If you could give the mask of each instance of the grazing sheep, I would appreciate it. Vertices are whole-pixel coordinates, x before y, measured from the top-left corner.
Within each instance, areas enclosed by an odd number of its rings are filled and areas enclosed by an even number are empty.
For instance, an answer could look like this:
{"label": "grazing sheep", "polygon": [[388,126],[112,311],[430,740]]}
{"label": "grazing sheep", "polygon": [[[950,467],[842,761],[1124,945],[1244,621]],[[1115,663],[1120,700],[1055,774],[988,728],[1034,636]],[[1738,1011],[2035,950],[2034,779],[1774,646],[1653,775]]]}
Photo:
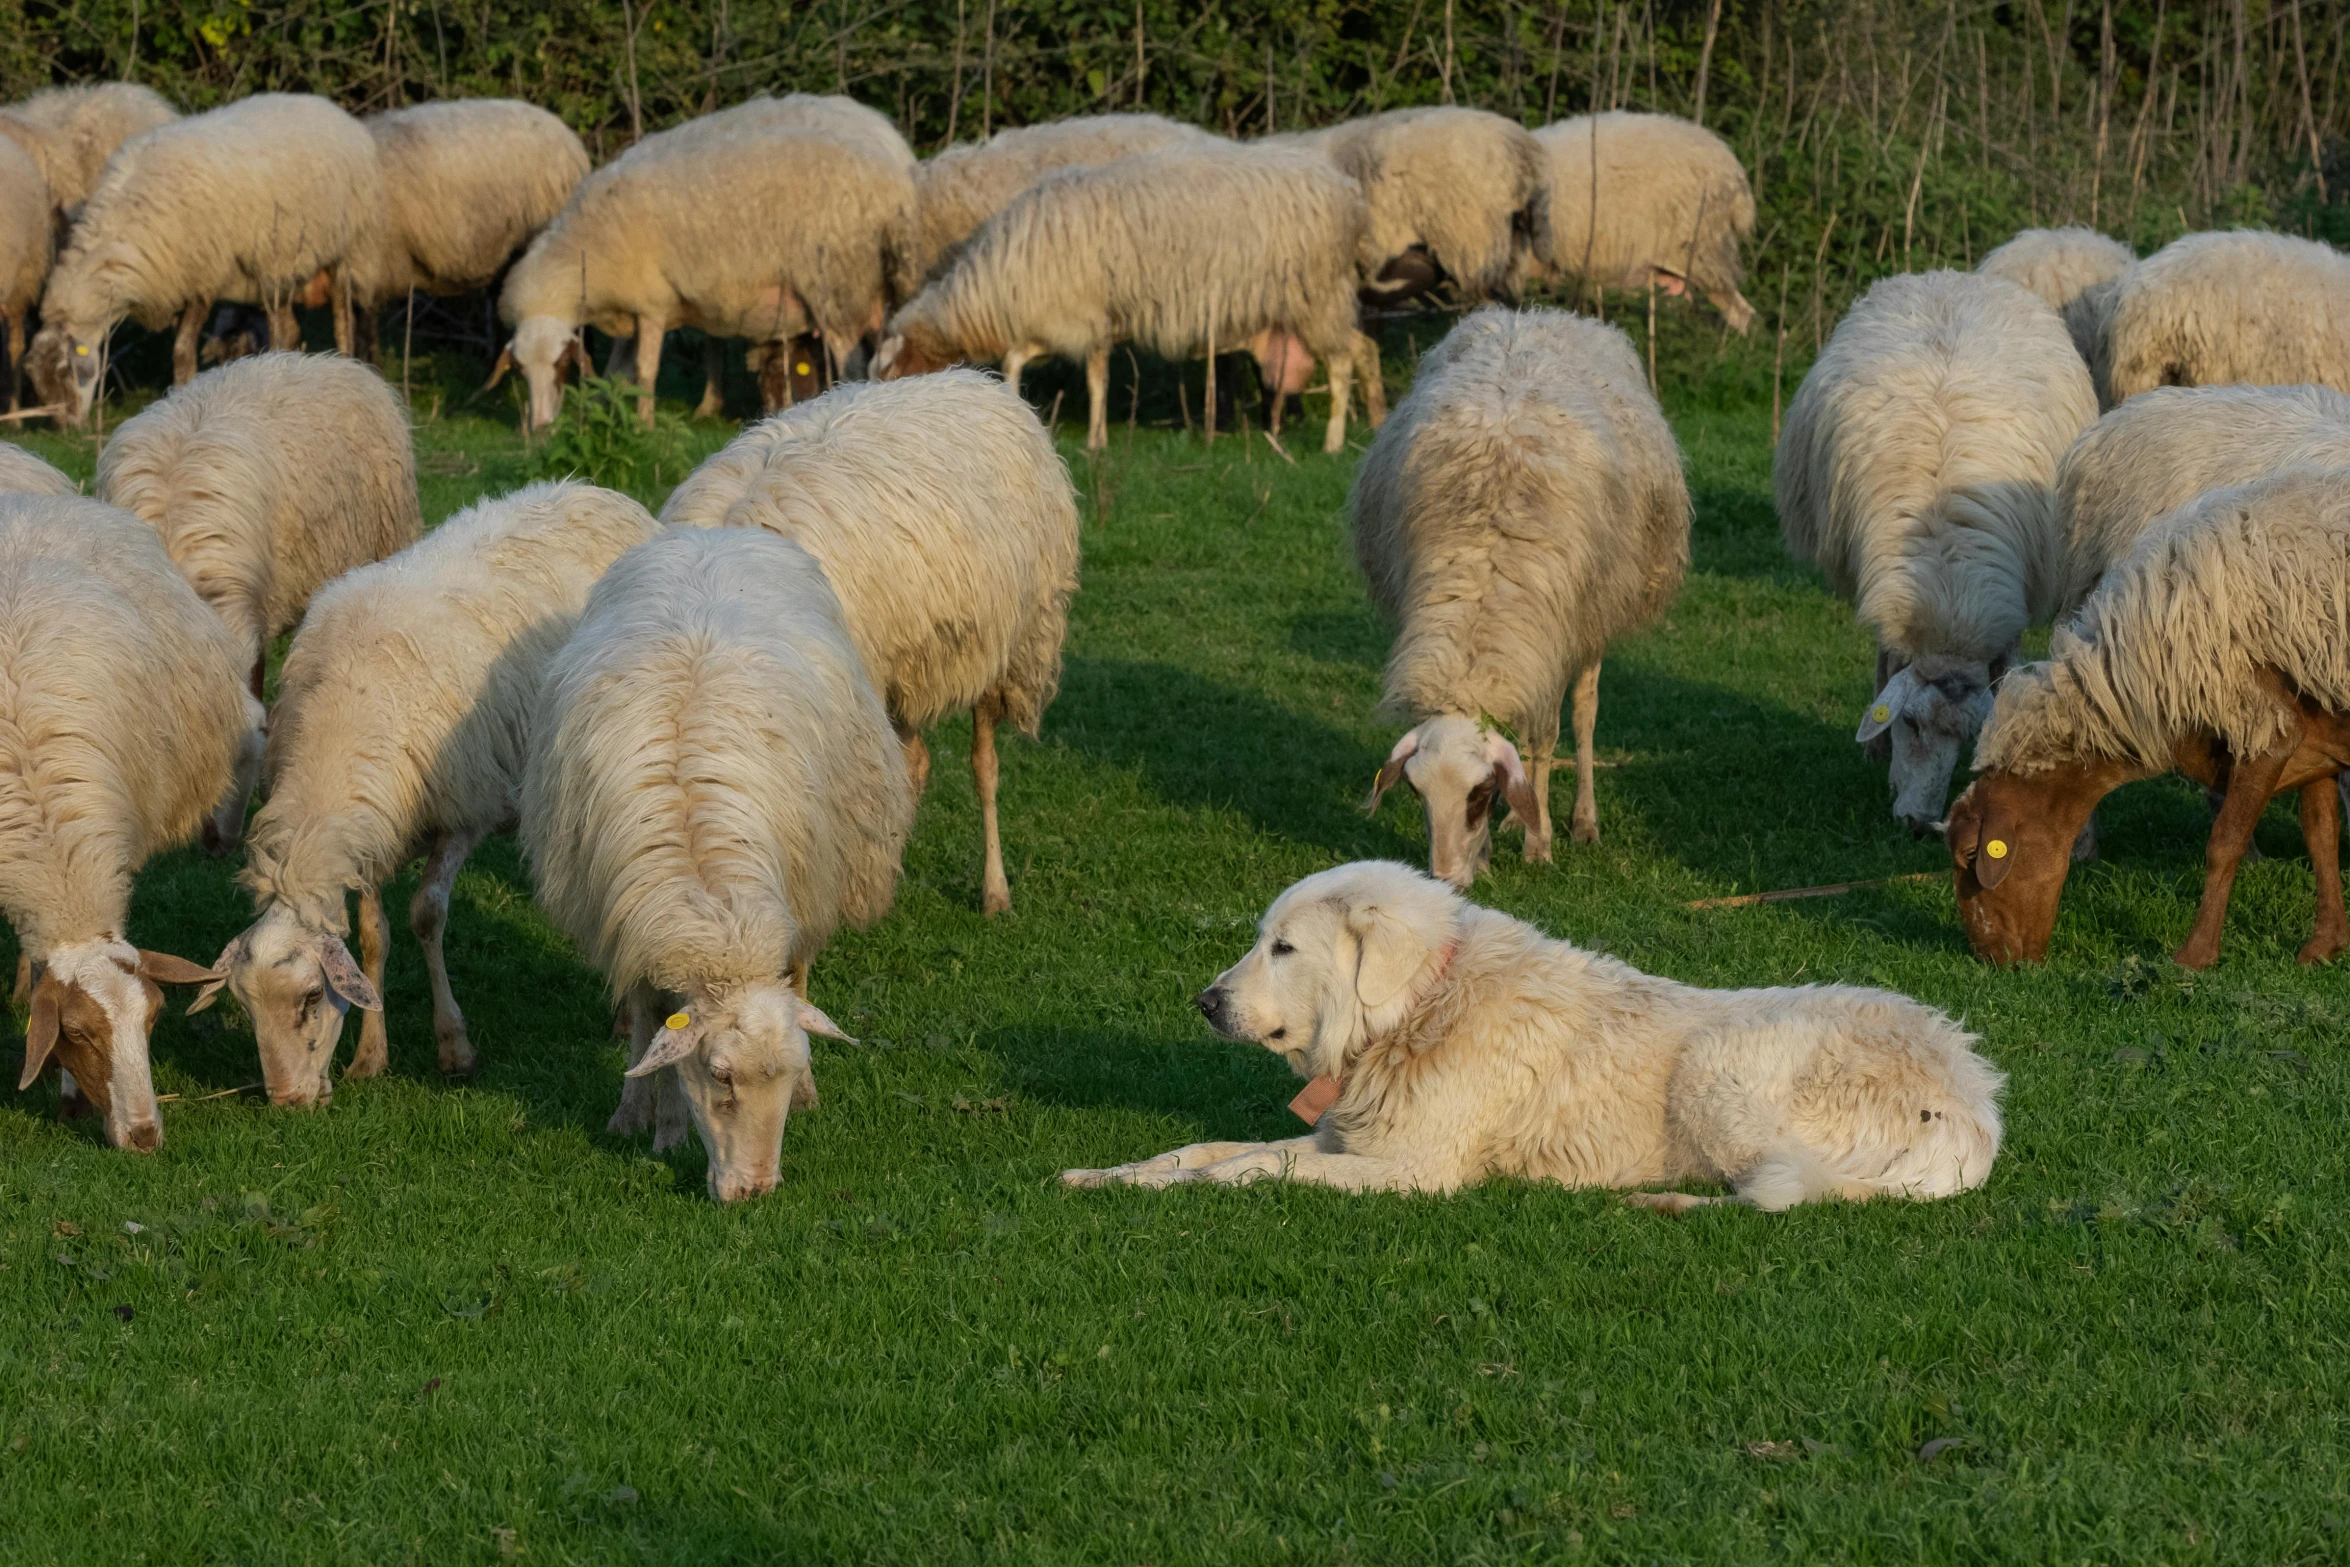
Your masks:
{"label": "grazing sheep", "polygon": [[175,109],[152,89],[126,81],[48,89],[16,104],[0,107],[0,136],[19,144],[41,169],[55,223],[62,228],[70,213],[90,198],[111,155],[127,140],[179,118]]}
{"label": "grazing sheep", "polygon": [[[409,424],[398,395],[368,366],[334,356],[267,353],[206,372],[127,421],[99,454],[94,489],[99,498],[141,517],[160,534],[173,561],[228,628],[259,697],[268,643],[296,622],[316,590],[345,572],[391,554],[414,542],[422,529]],[[257,751],[241,761],[237,778],[206,838],[218,850],[235,843],[261,759]]]}
{"label": "grazing sheep", "polygon": [[2188,234],[2132,266],[2117,280],[2104,312],[2094,368],[2102,405],[2109,408],[2156,386],[2238,383],[2265,385],[2319,384],[2350,392],[2350,257],[2321,242],[2262,231],[2237,230]]}
{"label": "grazing sheep", "polygon": [[[1362,460],[1350,499],[1357,556],[1375,603],[1399,632],[1387,666],[1382,712],[1415,725],[1394,747],[1374,782],[1371,805],[1400,778],[1408,779],[1427,807],[1433,874],[1465,889],[1489,858],[1492,805],[1502,795],[1524,824],[1527,862],[1551,859],[1548,787],[1566,689],[1573,688],[1578,788],[1570,835],[1578,842],[1598,841],[1593,748],[1600,662],[1609,643],[1655,618],[1677,590],[1688,564],[1691,508],[1678,449],[1628,339],[1613,327],[1560,311],[1486,308],[1471,315],[1421,361],[1417,381]],[[1515,730],[1526,752],[1493,727],[1495,719]]]}
{"label": "grazing sheep", "polygon": [[1376,380],[1376,345],[1356,327],[1357,262],[1364,236],[1364,203],[1356,186],[1320,154],[1291,147],[1252,146],[1151,154],[1051,176],[1028,190],[972,237],[951,267],[896,314],[874,363],[880,377],[921,373],[960,361],[999,362],[1014,388],[1027,361],[1045,353],[1085,363],[1089,392],[1089,448],[1107,442],[1108,354],[1113,343],[1131,339],[1172,360],[1243,346],[1258,358],[1273,407],[1303,387],[1317,357],[1328,361],[1332,403],[1324,450],[1341,449],[1354,368]]}
{"label": "grazing sheep", "polygon": [[0,138],[0,320],[6,323],[0,345],[5,357],[4,382],[0,382],[0,404],[12,410],[17,406],[17,390],[25,367],[27,314],[39,299],[53,260],[54,232],[49,218],[47,188],[35,160],[13,142]]}
{"label": "grazing sheep", "polygon": [[80,487],[69,477],[24,448],[8,442],[0,442],[0,494],[77,495]]}
{"label": "grazing sheep", "polygon": [[259,705],[243,692],[237,648],[178,574],[151,530],[114,508],[75,496],[0,495],[0,906],[18,936],[31,1007],[20,1090],[30,1086],[53,1054],[68,1077],[66,1105],[95,1109],[113,1146],[152,1151],[162,1136],[147,1050],[164,983],[196,983],[205,971],[184,959],[138,950],[124,936],[133,878],[146,859],[185,840],[228,788],[240,737],[259,723]]}
{"label": "grazing sheep", "polygon": [[50,278],[42,303],[43,337],[56,339],[52,356],[67,365],[66,419],[79,424],[98,394],[108,333],[126,315],[155,331],[175,321],[174,384],[184,384],[196,374],[198,333],[215,299],[262,304],[270,313],[272,347],[298,347],[295,303],[334,304],[336,347],[347,354],[353,345],[352,289],[376,262],[385,214],[384,188],[373,140],[359,122],[323,97],[260,93],[212,111],[171,122],[131,140],[110,160]]}
{"label": "grazing sheep", "polygon": [[582,141],[557,116],[527,103],[504,98],[429,103],[376,114],[363,121],[380,158],[388,210],[380,259],[367,281],[364,297],[370,307],[416,291],[451,295],[486,286],[519,250],[562,209],[591,166]]}
{"label": "grazing sheep", "polygon": [[1542,148],[1522,125],[1485,110],[1449,105],[1390,110],[1291,138],[1322,151],[1362,188],[1367,210],[1367,293],[1377,298],[1401,299],[1448,281],[1465,301],[1517,302],[1536,239],[1546,225],[1547,170]]}
{"label": "grazing sheep", "polygon": [[997,821],[996,723],[1006,719],[1032,738],[1057,688],[1068,603],[1076,587],[1078,525],[1069,476],[1037,417],[1007,384],[966,369],[902,382],[851,384],[751,428],[684,480],[662,511],[664,524],[690,527],[761,526],[803,546],[822,567],[903,743],[917,796],[928,773],[925,732],[952,712],[973,714],[972,761],[983,827],[982,909],[993,915],[1011,907]]}
{"label": "grazing sheep", "polygon": [[1754,311],[1739,291],[1746,275],[1740,245],[1752,235],[1756,211],[1751,187],[1736,155],[1721,137],[1691,122],[1667,115],[1612,111],[1563,120],[1532,133],[1548,155],[1548,261],[1555,270],[1592,288],[1645,288],[1652,283],[1678,297],[1693,288],[1707,297],[1740,335],[1749,331]]}
{"label": "grazing sheep", "polygon": [[1224,140],[1202,129],[1149,113],[1091,115],[999,131],[984,142],[955,145],[918,164],[915,174],[921,220],[920,271],[927,277],[938,273],[980,226],[1044,176],[1066,169],[1093,168],[1125,157],[1178,148],[1224,146]]}
{"label": "grazing sheep", "polygon": [[[396,555],[338,576],[313,598],[285,662],[268,742],[268,798],[252,823],[250,865],[242,877],[260,916],[223,951],[200,1006],[225,983],[250,1013],[272,1101],[295,1106],[331,1099],[330,1067],[348,1006],[362,1007],[361,1041],[347,1075],[377,1076],[388,1063],[382,1005],[388,932],[379,889],[415,853],[430,851],[409,918],[427,963],[441,1071],[469,1075],[477,1059],[450,984],[442,945],[454,881],[473,847],[514,820],[524,766],[523,743],[546,671],[609,563],[656,532],[654,519],[629,497],[584,484],[553,482],[475,504]],[[360,962],[349,954],[346,893],[359,892]]]}
{"label": "grazing sheep", "polygon": [[1775,486],[1783,536],[1793,556],[1816,565],[1877,636],[1877,689],[1855,737],[1866,745],[1891,732],[1894,815],[1922,834],[1939,820],[1960,749],[1989,712],[1991,683],[2013,658],[2023,629],[2052,615],[2063,578],[2063,537],[2056,519],[2053,484],[2058,461],[2097,412],[2087,370],[2055,312],[2016,284],[1968,273],[1939,271],[1880,280],[1845,316],[1793,399],[1775,457]]}
{"label": "grazing sheep", "polygon": [[1975,269],[1979,274],[2006,279],[2037,295],[2061,316],[2085,363],[2094,363],[2099,327],[2114,284],[2136,258],[2127,246],[2097,231],[2080,227],[2025,229],[1984,256]]}
{"label": "grazing sheep", "polygon": [[815,131],[855,142],[886,162],[911,170],[919,161],[893,121],[882,113],[846,95],[821,95],[793,92],[779,98],[758,96],[723,112],[734,123],[762,128]]}
{"label": "grazing sheep", "polygon": [[[805,970],[842,920],[866,926],[889,908],[913,811],[909,783],[884,710],[820,566],[800,546],[756,528],[671,529],[620,557],[597,586],[572,637],[552,662],[530,740],[521,833],[543,905],[629,1002],[633,1064],[612,1131],[642,1130],[654,1074],[668,1067],[709,1153],[709,1195],[730,1202],[773,1189],[788,1108],[816,1102],[806,1033],[841,1034],[805,997]],[[681,1142],[684,1129],[665,1090],[656,1148]]]}
{"label": "grazing sheep", "polygon": [[2000,964],[2043,958],[2077,834],[2102,796],[2122,784],[2176,769],[2225,794],[2209,838],[2204,891],[2194,926],[2175,961],[2197,969],[2217,959],[2232,877],[2271,798],[2294,790],[2316,882],[2317,926],[2299,958],[2316,963],[2350,946],[2340,887],[2338,772],[2350,765],[2350,473],[2299,467],[2198,498],[2149,530],[2054,637],[2048,661],[2019,667],[2004,680],[1975,757],[1981,773],[1951,811],[1948,834],[1960,911],[1976,953]]}
{"label": "grazing sheep", "polygon": [[646,138],[589,177],[508,273],[499,311],[514,333],[500,367],[519,366],[529,386],[528,425],[543,428],[560,409],[563,366],[579,361],[577,332],[582,323],[633,341],[640,415],[650,425],[663,333],[680,325],[763,344],[819,333],[836,373],[860,338],[879,329],[892,306],[909,291],[917,237],[911,164],[879,153],[874,135],[813,130],[775,123],[776,101],[756,100]]}

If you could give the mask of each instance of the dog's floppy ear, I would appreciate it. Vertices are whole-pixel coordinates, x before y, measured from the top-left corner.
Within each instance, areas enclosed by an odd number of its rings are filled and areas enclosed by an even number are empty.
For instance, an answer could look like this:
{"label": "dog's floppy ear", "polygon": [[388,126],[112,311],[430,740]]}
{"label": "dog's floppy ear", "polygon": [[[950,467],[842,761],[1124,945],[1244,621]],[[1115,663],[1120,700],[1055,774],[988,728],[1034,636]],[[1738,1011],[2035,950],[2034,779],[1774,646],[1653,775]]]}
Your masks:
{"label": "dog's floppy ear", "polygon": [[1385,793],[1402,778],[1406,761],[1417,752],[1419,741],[1419,730],[1414,728],[1399,739],[1378,771],[1365,808],[1367,812],[1375,813]]}
{"label": "dog's floppy ear", "polygon": [[1494,788],[1506,798],[1512,812],[1523,821],[1530,823],[1537,818],[1537,804],[1530,779],[1515,745],[1500,730],[1488,730],[1485,736],[1486,758],[1492,764]]}
{"label": "dog's floppy ear", "polygon": [[2011,828],[1992,822],[1971,787],[1954,805],[1944,831],[1955,862],[1970,868],[1980,888],[1987,890],[1997,887],[2014,864],[2018,844]]}
{"label": "dog's floppy ear", "polygon": [[1907,699],[1916,692],[1920,683],[1912,666],[1905,666],[1893,675],[1875,697],[1865,712],[1855,735],[1855,742],[1866,744],[1885,732],[1900,713]]}
{"label": "dog's floppy ear", "polygon": [[1392,1003],[1423,967],[1427,953],[1426,946],[1407,921],[1393,911],[1369,902],[1348,909],[1347,923],[1359,946],[1355,989],[1362,1007],[1374,1010]]}

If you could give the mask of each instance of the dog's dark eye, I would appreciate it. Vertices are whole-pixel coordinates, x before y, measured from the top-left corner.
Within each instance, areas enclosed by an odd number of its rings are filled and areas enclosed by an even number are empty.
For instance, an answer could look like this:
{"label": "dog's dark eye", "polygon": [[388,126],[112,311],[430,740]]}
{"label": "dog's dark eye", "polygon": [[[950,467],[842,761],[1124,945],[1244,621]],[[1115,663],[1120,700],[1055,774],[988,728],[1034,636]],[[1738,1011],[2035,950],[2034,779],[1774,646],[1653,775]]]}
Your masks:
{"label": "dog's dark eye", "polygon": [[1270,950],[1271,954],[1276,957],[1290,955],[1295,950],[1291,943],[1284,939],[1276,939],[1272,944]]}

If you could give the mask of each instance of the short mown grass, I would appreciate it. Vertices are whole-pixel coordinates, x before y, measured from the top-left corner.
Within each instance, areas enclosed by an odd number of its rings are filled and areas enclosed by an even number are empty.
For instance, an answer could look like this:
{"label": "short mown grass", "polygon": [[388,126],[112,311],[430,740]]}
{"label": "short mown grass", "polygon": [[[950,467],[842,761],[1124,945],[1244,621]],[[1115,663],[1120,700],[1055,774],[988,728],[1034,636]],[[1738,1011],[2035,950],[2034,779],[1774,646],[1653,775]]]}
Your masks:
{"label": "short mown grass", "polygon": [[[0,1106],[0,1549],[6,1561],[663,1562],[2298,1561],[2350,1555],[2350,1267],[2342,978],[2293,964],[2310,919],[2310,868],[2281,809],[2238,886],[2223,962],[2201,976],[2168,965],[2200,887],[2201,799],[2175,780],[2132,787],[2104,813],[2104,860],[2076,873],[2046,967],[2000,974],[1968,956],[1943,877],[1767,908],[1690,910],[1707,896],[1939,870],[1943,856],[1890,821],[1882,773],[1849,740],[1872,666],[1869,639],[1777,542],[1764,411],[1680,419],[1698,513],[1694,570],[1676,606],[1608,660],[1599,730],[1603,843],[1527,868],[1508,841],[1477,898],[1652,970],[1711,985],[1838,980],[1890,985],[1962,1014],[2009,1077],[2007,1147],[1986,1188],[1950,1201],[1654,1219],[1600,1193],[1501,1182],[1445,1199],[1286,1189],[1063,1192],[1053,1176],[1206,1138],[1286,1136],[1292,1081],[1268,1054],[1208,1037],[1187,998],[1249,943],[1254,915],[1296,876],[1352,857],[1425,855],[1409,796],[1366,818],[1359,803],[1394,731],[1371,716],[1386,639],[1347,563],[1342,502],[1354,459],[1122,426],[1098,461],[1064,438],[1087,524],[1064,683],[1039,742],[1008,747],[1003,798],[1015,913],[979,916],[977,823],[959,724],[943,735],[894,913],[823,956],[813,993],[863,1044],[817,1043],[821,1107],[791,1119],[779,1192],[729,1209],[702,1196],[702,1156],[605,1136],[622,1061],[599,980],[537,912],[511,840],[486,845],[462,878],[448,945],[483,1067],[470,1086],[437,1081],[421,963],[402,926],[391,966],[392,1073],[302,1114],[221,1092],[259,1077],[241,1020],[168,1014],[154,1043],[168,1142],[155,1158],[108,1151],[41,1086]],[[497,408],[452,394],[418,434],[429,518],[521,481],[533,464]],[[135,938],[207,962],[249,917],[227,866],[185,850],[140,881]],[[34,442],[86,475],[88,447]]]}

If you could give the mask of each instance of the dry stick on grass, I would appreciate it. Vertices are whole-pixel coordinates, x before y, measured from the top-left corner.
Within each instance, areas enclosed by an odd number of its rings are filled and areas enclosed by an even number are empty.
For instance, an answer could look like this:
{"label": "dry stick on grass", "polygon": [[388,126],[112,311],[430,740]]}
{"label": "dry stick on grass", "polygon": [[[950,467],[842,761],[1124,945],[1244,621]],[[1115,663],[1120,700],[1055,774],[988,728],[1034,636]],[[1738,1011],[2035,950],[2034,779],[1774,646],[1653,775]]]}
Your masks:
{"label": "dry stick on grass", "polygon": [[158,1103],[169,1102],[199,1103],[251,1092],[263,1089],[266,1085],[260,1081],[197,1096],[183,1101],[183,1097],[175,1092],[157,1096]]}
{"label": "dry stick on grass", "polygon": [[1685,909],[1698,910],[1740,907],[1839,895],[1868,888],[1941,879],[1946,872],[1920,872],[1849,882],[1692,901],[1684,904]]}

